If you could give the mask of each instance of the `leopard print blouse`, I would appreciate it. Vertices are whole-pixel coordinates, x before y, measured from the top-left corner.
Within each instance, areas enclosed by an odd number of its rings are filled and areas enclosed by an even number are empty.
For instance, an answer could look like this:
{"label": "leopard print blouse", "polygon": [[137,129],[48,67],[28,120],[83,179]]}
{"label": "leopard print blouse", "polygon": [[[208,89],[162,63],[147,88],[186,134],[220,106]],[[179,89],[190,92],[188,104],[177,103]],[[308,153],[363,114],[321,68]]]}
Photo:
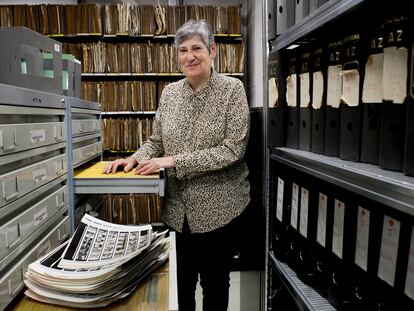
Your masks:
{"label": "leopard print blouse", "polygon": [[182,233],[184,218],[186,214],[191,232],[200,233],[212,231],[228,223],[242,212],[250,201],[248,177],[248,169],[243,159],[249,135],[249,110],[243,85],[240,80],[219,74],[213,70],[211,78],[200,91],[194,93],[187,79],[172,83],[163,90],[153,126],[153,134],[133,156],[138,161],[163,156],[172,156],[176,164],[175,169],[166,169],[167,177],[163,215],[163,222]]}

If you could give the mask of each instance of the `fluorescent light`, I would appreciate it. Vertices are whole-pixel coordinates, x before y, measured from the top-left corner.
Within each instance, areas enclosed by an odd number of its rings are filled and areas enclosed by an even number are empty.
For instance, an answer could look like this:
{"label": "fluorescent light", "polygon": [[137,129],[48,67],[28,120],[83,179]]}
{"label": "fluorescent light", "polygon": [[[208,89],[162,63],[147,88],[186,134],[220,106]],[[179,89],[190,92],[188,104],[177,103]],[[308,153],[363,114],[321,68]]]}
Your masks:
{"label": "fluorescent light", "polygon": [[294,49],[300,46],[297,44],[293,44],[286,48],[287,49]]}

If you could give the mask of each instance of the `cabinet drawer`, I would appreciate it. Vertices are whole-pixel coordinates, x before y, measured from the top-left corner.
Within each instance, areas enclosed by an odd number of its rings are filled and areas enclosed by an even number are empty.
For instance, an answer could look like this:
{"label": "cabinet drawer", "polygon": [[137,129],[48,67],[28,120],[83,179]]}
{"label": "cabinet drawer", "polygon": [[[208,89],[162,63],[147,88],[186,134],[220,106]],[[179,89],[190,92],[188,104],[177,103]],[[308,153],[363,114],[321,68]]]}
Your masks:
{"label": "cabinet drawer", "polygon": [[90,120],[73,120],[72,123],[72,135],[85,134],[93,132],[101,131],[101,121],[98,119],[92,119]]}
{"label": "cabinet drawer", "polygon": [[61,142],[66,140],[66,132],[64,122],[52,122],[48,123],[34,123],[14,124],[0,125],[0,156],[3,155],[35,148],[56,143]]}
{"label": "cabinet drawer", "polygon": [[6,174],[0,175],[0,207],[1,207],[7,204],[54,179],[67,172],[66,154],[63,154],[44,161],[36,163]]}
{"label": "cabinet drawer", "polygon": [[102,143],[100,142],[96,142],[96,143],[89,145],[73,150],[73,164],[74,166],[93,157],[102,152]]}
{"label": "cabinet drawer", "polygon": [[22,255],[22,259],[16,264],[7,269],[5,275],[0,280],[0,309],[3,310],[21,290],[24,286],[23,279],[24,273],[26,272],[28,265],[47,253],[54,248],[61,244],[69,235],[69,217],[67,216],[59,222],[59,223],[46,233],[46,236],[37,243],[30,245]]}
{"label": "cabinet drawer", "polygon": [[68,186],[63,186],[63,187],[52,193],[31,207],[27,209],[22,213],[0,227],[0,258],[2,258],[28,237],[52,217],[63,207],[68,203]]}

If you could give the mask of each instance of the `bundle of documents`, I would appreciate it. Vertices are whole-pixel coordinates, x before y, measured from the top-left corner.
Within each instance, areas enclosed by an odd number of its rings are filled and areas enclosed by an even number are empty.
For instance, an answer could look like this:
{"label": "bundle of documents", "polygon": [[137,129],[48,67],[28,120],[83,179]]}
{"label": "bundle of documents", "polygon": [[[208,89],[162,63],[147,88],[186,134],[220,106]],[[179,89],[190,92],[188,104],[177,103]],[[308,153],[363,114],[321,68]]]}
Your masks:
{"label": "bundle of documents", "polygon": [[95,218],[86,214],[71,239],[30,265],[25,275],[25,282],[27,288],[25,295],[33,299],[43,302],[70,307],[93,308],[105,306],[130,294],[145,277],[160,267],[168,257],[169,245],[169,240],[166,236],[167,231],[157,233],[153,231],[151,225],[133,226],[116,225]]}

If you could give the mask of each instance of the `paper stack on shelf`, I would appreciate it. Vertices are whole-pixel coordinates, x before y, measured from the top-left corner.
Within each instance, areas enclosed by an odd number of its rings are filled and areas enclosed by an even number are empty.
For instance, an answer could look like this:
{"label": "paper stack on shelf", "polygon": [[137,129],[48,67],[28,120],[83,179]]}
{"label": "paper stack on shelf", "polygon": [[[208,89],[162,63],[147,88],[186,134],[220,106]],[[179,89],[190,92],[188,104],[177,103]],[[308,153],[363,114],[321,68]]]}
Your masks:
{"label": "paper stack on shelf", "polygon": [[25,283],[28,288],[25,293],[28,297],[43,302],[71,307],[92,308],[105,306],[132,293],[143,279],[162,265],[168,257],[169,245],[169,240],[166,236],[167,231],[159,232],[152,231],[151,225],[135,226],[117,225],[100,220],[86,214],[71,239],[48,254],[29,265],[25,277]]}

